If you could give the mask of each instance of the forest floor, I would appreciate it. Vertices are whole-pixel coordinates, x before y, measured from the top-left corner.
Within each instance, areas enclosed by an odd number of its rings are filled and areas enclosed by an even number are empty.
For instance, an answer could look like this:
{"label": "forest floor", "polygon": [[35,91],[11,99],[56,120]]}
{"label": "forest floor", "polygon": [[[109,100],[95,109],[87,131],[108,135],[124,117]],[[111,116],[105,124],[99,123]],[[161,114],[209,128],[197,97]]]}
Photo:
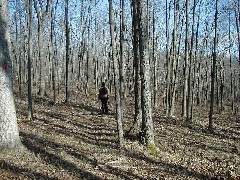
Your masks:
{"label": "forest floor", "polygon": [[[99,109],[100,105],[94,93],[87,97],[80,93],[72,92],[73,97],[68,104],[64,103],[53,104],[50,98],[46,98],[42,99],[36,96],[34,98],[34,121],[27,120],[27,98],[26,94],[19,98],[19,94],[15,92],[15,99],[19,129],[23,147],[17,151],[0,152],[0,179],[60,179],[64,180],[71,179],[160,179],[240,179],[240,125],[230,111],[219,112],[215,112],[214,119],[214,133],[207,132],[208,118],[208,111],[203,108],[199,107],[195,110],[192,126],[192,128],[186,127],[183,119],[179,117],[165,117],[162,108],[154,110],[153,118],[154,122],[156,146],[159,148],[157,153],[153,154],[144,146],[134,140],[127,139],[120,151],[116,142],[117,132],[116,128],[117,126],[114,114],[114,103],[111,99],[111,111],[109,115],[101,115]],[[123,124],[125,133],[133,123],[134,103],[131,99],[126,101]]]}

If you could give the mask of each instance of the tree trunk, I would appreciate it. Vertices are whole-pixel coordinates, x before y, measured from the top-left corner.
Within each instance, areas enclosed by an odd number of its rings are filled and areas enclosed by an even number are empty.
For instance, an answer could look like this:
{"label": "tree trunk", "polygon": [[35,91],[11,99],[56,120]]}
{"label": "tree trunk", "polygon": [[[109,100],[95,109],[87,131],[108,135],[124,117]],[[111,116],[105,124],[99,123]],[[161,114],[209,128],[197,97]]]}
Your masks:
{"label": "tree trunk", "polygon": [[189,112],[188,111],[188,107],[189,97],[190,99],[188,92],[188,86],[191,86],[188,83],[188,76],[190,76],[190,74],[188,74],[188,70],[189,66],[191,68],[189,64],[189,53],[188,55],[189,47],[189,20],[188,16],[189,12],[189,0],[186,0],[186,3],[185,8],[186,8],[185,12],[186,24],[185,36],[185,40],[184,61],[185,59],[184,66],[184,79],[183,96],[182,112],[182,116],[186,118],[188,124],[188,117],[187,117]]}
{"label": "tree trunk", "polygon": [[54,6],[56,7],[52,6],[51,13],[51,19],[50,36],[50,43],[49,47],[50,55],[51,68],[52,78],[52,91],[54,104],[56,104],[57,100],[56,85],[56,58],[57,52],[56,47],[57,49],[56,41],[56,37],[54,42],[55,24],[54,22],[56,9],[57,5]]}
{"label": "tree trunk", "polygon": [[171,80],[172,84],[170,90],[170,100],[172,100],[168,103],[170,103],[170,116],[173,116],[175,112],[175,102],[176,96],[175,98],[176,92],[176,81],[177,75],[176,70],[177,72],[177,67],[178,61],[177,63],[176,46],[176,41],[177,23],[177,19],[179,16],[179,0],[175,0],[174,3],[174,21],[173,38],[172,50],[171,67]]}
{"label": "tree trunk", "polygon": [[[190,47],[189,63],[188,68],[188,87],[187,92],[188,96],[187,101],[187,115],[186,120],[188,124],[192,123],[192,110],[193,94],[192,92],[193,88],[192,80],[192,76],[194,76],[194,74],[192,74],[192,69],[193,53],[194,40],[194,36],[195,16],[196,4],[196,0],[194,0],[193,11],[193,16],[192,31]],[[194,65],[195,67],[195,64]]]}
{"label": "tree trunk", "polygon": [[1,0],[0,3],[0,59],[0,78],[1,76],[0,85],[0,98],[1,96],[0,105],[0,149],[11,148],[15,148],[21,145],[18,128],[15,108],[13,96],[12,83],[12,62],[10,56],[10,39],[9,26],[8,11],[8,7],[7,0]]}
{"label": "tree trunk", "polygon": [[[240,70],[240,1],[237,1],[238,5],[237,3],[237,10],[235,10],[236,24],[237,33],[238,41],[238,60],[239,68]],[[240,89],[240,71],[239,69],[238,72],[238,89]]]}
{"label": "tree trunk", "polygon": [[132,16],[133,36],[133,43],[134,61],[135,81],[134,85],[135,99],[135,107],[134,122],[128,133],[131,136],[136,136],[138,137],[141,131],[142,119],[141,99],[141,86],[140,67],[140,61],[139,42],[139,19],[138,15],[137,4],[136,0],[133,0],[132,3],[132,10],[133,12]]}
{"label": "tree trunk", "polygon": [[116,115],[117,123],[118,135],[118,139],[120,146],[121,147],[123,143],[123,137],[122,118],[122,111],[121,102],[120,91],[119,66],[116,51],[115,32],[114,34],[115,25],[113,7],[112,0],[109,0],[109,16],[110,30],[111,38],[112,56],[112,60],[114,64],[115,82],[115,89],[116,107]]}
{"label": "tree trunk", "polygon": [[44,58],[44,54],[43,37],[43,27],[46,16],[49,10],[49,6],[52,2],[52,0],[47,0],[46,4],[44,3],[46,5],[44,10],[42,0],[39,7],[37,1],[38,0],[34,0],[34,6],[37,13],[38,23],[38,56],[40,64],[40,90],[39,92],[41,97],[43,97],[46,93],[46,67],[45,63],[46,59]]}
{"label": "tree trunk", "polygon": [[170,74],[170,66],[171,62],[170,64],[169,51],[169,25],[170,5],[169,6],[169,11],[168,8],[168,1],[166,0],[165,5],[166,3],[166,17],[165,15],[166,23],[166,40],[167,38],[166,47],[166,69],[167,69],[165,80],[166,84],[165,91],[165,98],[164,102],[165,100],[166,110],[166,115],[168,116],[170,113],[170,83],[171,79]]}
{"label": "tree trunk", "polygon": [[124,15],[125,11],[124,7],[125,3],[125,0],[120,0],[121,2],[121,6],[120,25],[120,61],[119,65],[120,75],[120,87],[121,105],[122,109],[124,109],[124,105],[125,89],[125,71],[126,67],[125,66],[126,62],[125,51],[124,34],[125,36],[125,21],[124,23],[125,13]]}
{"label": "tree trunk", "polygon": [[70,56],[69,47],[70,43],[69,32],[69,28],[68,11],[68,0],[66,0],[65,9],[65,28],[66,44],[66,70],[65,74],[66,72],[65,83],[65,102],[68,102],[69,100],[69,92],[70,94],[69,87],[69,60]]}
{"label": "tree trunk", "polygon": [[29,0],[28,3],[28,118],[29,120],[33,120],[33,114],[32,91],[32,0]]}
{"label": "tree trunk", "polygon": [[141,84],[141,95],[142,117],[142,122],[141,137],[141,141],[148,146],[150,146],[155,145],[154,138],[154,133],[152,115],[151,90],[150,92],[150,67],[148,47],[149,45],[149,30],[147,14],[147,10],[148,6],[146,1],[144,0],[139,0],[137,4],[138,6],[138,10],[140,18],[139,24],[140,36],[139,40],[140,52],[140,58],[141,66],[140,64]]}
{"label": "tree trunk", "polygon": [[217,48],[217,26],[218,10],[218,0],[216,0],[215,19],[215,32],[214,41],[213,58],[212,64],[211,79],[211,96],[210,107],[209,118],[209,122],[208,129],[211,131],[213,131],[213,119],[214,99],[215,83],[215,73],[217,57],[216,58]]}

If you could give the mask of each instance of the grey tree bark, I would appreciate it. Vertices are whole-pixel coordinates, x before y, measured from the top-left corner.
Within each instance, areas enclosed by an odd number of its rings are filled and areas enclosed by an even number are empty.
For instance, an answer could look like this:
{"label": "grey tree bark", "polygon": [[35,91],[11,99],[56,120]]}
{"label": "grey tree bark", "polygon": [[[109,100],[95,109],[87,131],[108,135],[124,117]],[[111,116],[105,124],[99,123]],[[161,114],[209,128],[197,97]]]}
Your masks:
{"label": "grey tree bark", "polygon": [[133,44],[134,60],[134,64],[135,78],[134,76],[135,81],[134,85],[135,99],[135,107],[134,122],[128,133],[131,136],[139,136],[140,132],[141,132],[142,118],[141,98],[141,86],[140,67],[140,59],[139,40],[139,18],[138,14],[139,14],[137,7],[137,2],[134,0],[132,0],[132,14],[133,40]]}
{"label": "grey tree bark", "polygon": [[68,102],[69,100],[69,96],[70,92],[69,87],[69,64],[70,54],[69,49],[70,43],[69,32],[69,28],[68,11],[68,2],[69,4],[68,0],[66,0],[65,5],[65,28],[66,44],[66,70],[65,74],[66,72],[65,83],[65,102]]}
{"label": "grey tree bark", "polygon": [[[40,1],[38,6],[38,0],[34,0],[34,7],[37,13],[38,23],[38,56],[40,63],[40,90],[39,92],[41,97],[43,97],[46,93],[46,67],[45,65],[46,59],[44,59],[43,42],[43,28],[44,22],[49,11],[50,4],[52,3],[52,0],[48,0],[44,3],[41,1]],[[42,6],[46,5],[45,6],[45,7]]]}
{"label": "grey tree bark", "polygon": [[[189,0],[186,0],[185,9],[186,26],[185,33],[185,41],[184,58],[184,79],[183,96],[182,111],[182,115],[183,117],[187,117],[187,105],[188,106],[187,104],[189,96],[188,91],[188,86],[189,86],[188,82],[188,78],[189,74],[188,73],[188,69],[190,65],[189,64],[189,53],[188,55],[189,47]],[[189,118],[185,118],[187,119]]]}
{"label": "grey tree bark", "polygon": [[[170,59],[171,61],[171,80],[170,97],[168,98],[172,101],[169,102],[170,106],[170,116],[173,116],[175,112],[175,107],[176,91],[177,85],[176,87],[177,75],[177,69],[178,65],[177,52],[177,39],[176,35],[177,31],[177,19],[179,16],[179,0],[175,0],[174,3],[174,25],[173,34],[172,55]],[[169,81],[168,83],[170,83]]]}
{"label": "grey tree bark", "polygon": [[111,41],[112,55],[112,59],[114,67],[115,79],[115,90],[116,108],[116,115],[118,134],[118,139],[120,146],[122,145],[124,138],[123,140],[123,136],[122,119],[122,112],[120,90],[120,83],[119,70],[119,66],[116,51],[115,32],[114,34],[115,25],[113,8],[113,4],[112,0],[109,0],[109,19],[110,27]]}
{"label": "grey tree bark", "polygon": [[[192,121],[192,105],[193,95],[192,90],[193,92],[193,87],[194,85],[192,83],[192,76],[194,76],[194,74],[192,74],[193,55],[194,37],[194,31],[195,21],[196,3],[197,3],[196,0],[194,0],[193,9],[193,13],[192,32],[190,45],[190,49],[188,71],[188,77],[187,82],[188,80],[187,95],[188,93],[187,98],[187,113],[186,120],[189,125]],[[194,65],[195,67],[195,64]]]}
{"label": "grey tree bark", "polygon": [[22,144],[19,137],[19,132],[18,128],[15,108],[13,96],[12,81],[12,62],[10,56],[10,41],[9,24],[9,20],[8,5],[7,0],[1,0],[0,3],[0,59],[0,98],[1,96],[0,105],[0,149],[16,148]]}
{"label": "grey tree bark", "polygon": [[[239,69],[240,67],[240,1],[237,1],[236,3],[236,7],[237,7],[235,11],[236,27],[237,31],[238,43],[238,59]],[[240,69],[238,72],[238,89],[240,89]]]}
{"label": "grey tree bark", "polygon": [[32,94],[32,0],[29,0],[28,3],[28,118],[29,120],[33,120],[33,111]]}
{"label": "grey tree bark", "polygon": [[142,118],[141,139],[142,142],[148,146],[155,146],[154,137],[153,121],[152,116],[152,104],[151,100],[150,81],[150,67],[148,47],[149,45],[149,30],[147,14],[147,1],[145,0],[140,0],[137,2],[137,6],[139,13],[140,20],[139,23],[140,37],[139,35],[140,55],[140,62],[141,88],[141,96]]}
{"label": "grey tree bark", "polygon": [[217,22],[218,14],[218,0],[216,0],[215,3],[215,30],[214,41],[213,58],[212,63],[211,80],[211,96],[210,94],[211,98],[210,105],[209,118],[209,122],[208,129],[211,131],[213,131],[213,119],[214,99],[215,83],[215,74],[216,66],[217,56],[216,58],[217,54],[217,27],[218,23],[217,25],[218,20]]}

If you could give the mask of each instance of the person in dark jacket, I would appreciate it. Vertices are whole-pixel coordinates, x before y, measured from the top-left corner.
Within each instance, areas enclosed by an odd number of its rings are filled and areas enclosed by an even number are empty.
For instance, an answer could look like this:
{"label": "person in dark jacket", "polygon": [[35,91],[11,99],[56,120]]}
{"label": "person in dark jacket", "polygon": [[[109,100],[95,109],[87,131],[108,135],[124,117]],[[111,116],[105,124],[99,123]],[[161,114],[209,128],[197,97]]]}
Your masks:
{"label": "person in dark jacket", "polygon": [[102,82],[102,85],[100,89],[99,90],[98,99],[101,100],[102,105],[101,108],[103,113],[106,114],[108,113],[108,88],[106,87],[104,82]]}

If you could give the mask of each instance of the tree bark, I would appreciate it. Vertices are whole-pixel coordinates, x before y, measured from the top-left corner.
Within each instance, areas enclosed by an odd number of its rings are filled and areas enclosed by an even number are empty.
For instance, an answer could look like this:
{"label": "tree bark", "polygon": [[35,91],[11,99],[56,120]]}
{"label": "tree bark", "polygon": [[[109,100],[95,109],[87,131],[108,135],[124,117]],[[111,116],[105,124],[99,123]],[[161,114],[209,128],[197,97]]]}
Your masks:
{"label": "tree bark", "polygon": [[170,59],[171,59],[171,85],[172,83],[170,90],[170,99],[171,101],[169,102],[170,106],[170,116],[173,116],[175,112],[175,102],[176,96],[175,98],[176,92],[176,82],[177,74],[176,74],[178,62],[177,58],[176,49],[177,49],[176,42],[177,23],[177,19],[179,16],[179,0],[175,0],[174,3],[174,21],[173,38],[172,51],[172,55]]}
{"label": "tree bark", "polygon": [[33,111],[32,94],[32,0],[29,0],[28,3],[28,118],[29,120],[33,120]]}
{"label": "tree bark", "polygon": [[147,4],[146,0],[139,0],[137,4],[139,13],[140,21],[139,20],[140,34],[139,42],[140,48],[140,58],[141,66],[140,64],[141,84],[141,96],[142,116],[142,120],[141,137],[141,141],[148,146],[153,145],[155,145],[154,138],[154,131],[153,127],[152,110],[151,96],[150,85],[150,67],[148,47],[149,45],[149,31],[148,20],[146,10],[147,12]]}
{"label": "tree bark", "polygon": [[65,9],[65,28],[66,44],[66,70],[65,74],[66,72],[65,83],[65,102],[68,102],[69,100],[69,93],[70,95],[69,86],[69,64],[70,54],[69,49],[70,43],[69,32],[69,28],[68,11],[68,0],[66,0]]}
{"label": "tree bark", "polygon": [[185,24],[186,24],[185,36],[185,40],[184,59],[185,60],[184,65],[184,79],[183,96],[182,112],[182,116],[186,118],[187,122],[188,121],[188,117],[187,117],[189,112],[188,111],[188,99],[190,98],[188,92],[188,85],[189,87],[188,80],[188,76],[190,76],[190,74],[188,74],[188,69],[190,65],[189,64],[189,53],[188,55],[189,47],[189,16],[188,18],[189,10],[189,0],[186,0],[185,8],[185,16],[186,20]]}
{"label": "tree bark", "polygon": [[122,109],[121,104],[120,87],[120,83],[119,70],[119,66],[116,51],[115,32],[114,34],[115,25],[113,7],[112,0],[109,0],[109,16],[110,30],[111,38],[112,56],[112,60],[114,64],[115,82],[115,89],[116,107],[116,115],[118,134],[118,140],[121,148],[124,140],[123,137],[122,119]]}
{"label": "tree bark", "polygon": [[128,133],[131,136],[135,136],[139,137],[141,131],[142,119],[141,97],[141,86],[140,67],[140,59],[139,40],[139,19],[138,15],[139,13],[137,8],[137,4],[136,0],[132,0],[132,14],[133,40],[133,45],[134,61],[135,81],[134,85],[135,99],[135,107],[134,122]]}
{"label": "tree bark", "polygon": [[216,0],[215,3],[215,30],[214,41],[213,58],[212,64],[211,79],[211,96],[210,107],[209,118],[209,122],[208,129],[211,131],[213,131],[213,119],[214,99],[215,83],[215,74],[216,66],[217,56],[216,58],[217,54],[216,55],[217,51],[217,24],[218,20],[217,22],[218,14],[218,0]]}
{"label": "tree bark", "polygon": [[46,60],[44,57],[43,38],[43,24],[46,18],[46,16],[49,10],[49,7],[52,2],[52,0],[47,0],[46,5],[44,10],[43,5],[42,1],[41,0],[40,7],[38,5],[37,0],[34,0],[34,6],[37,13],[38,23],[38,56],[40,63],[40,90],[39,92],[41,97],[43,97],[46,93],[46,68],[45,64]]}
{"label": "tree bark", "polygon": [[7,0],[1,0],[0,3],[0,59],[0,98],[1,96],[0,105],[0,149],[16,148],[22,144],[19,137],[19,132],[17,122],[16,113],[13,96],[12,81],[12,62],[10,56],[10,35],[9,30],[8,7]]}
{"label": "tree bark", "polygon": [[[239,1],[235,2],[237,3],[237,10],[235,10],[236,26],[237,31],[238,43],[238,60],[239,68],[240,70],[240,3]],[[238,89],[240,89],[240,71],[239,69],[238,72]]]}

